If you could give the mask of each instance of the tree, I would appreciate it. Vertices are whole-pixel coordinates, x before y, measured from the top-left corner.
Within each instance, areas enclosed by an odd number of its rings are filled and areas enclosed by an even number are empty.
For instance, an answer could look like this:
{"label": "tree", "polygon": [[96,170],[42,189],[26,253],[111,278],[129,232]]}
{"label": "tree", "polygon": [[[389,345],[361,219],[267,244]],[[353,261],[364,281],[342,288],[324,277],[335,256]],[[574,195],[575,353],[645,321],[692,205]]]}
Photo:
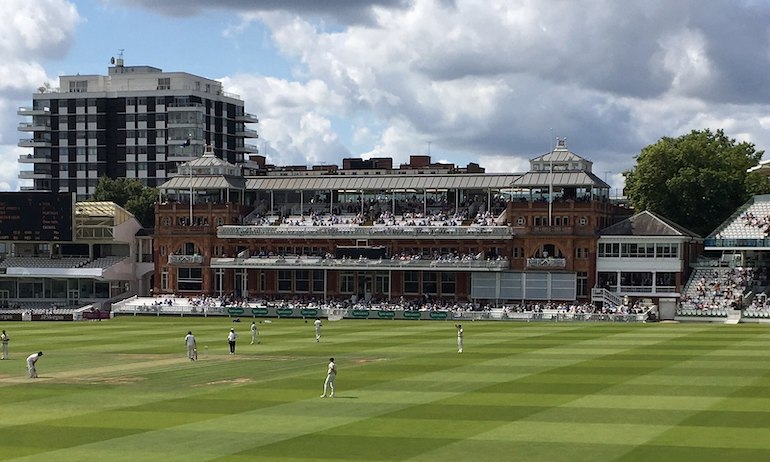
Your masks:
{"label": "tree", "polygon": [[626,194],[634,208],[639,211],[648,210],[659,214],[703,236],[707,236],[739,207],[749,199],[753,190],[760,190],[769,184],[747,174],[747,169],[758,164],[764,152],[756,150],[754,144],[728,138],[721,129],[713,133],[708,128],[674,138],[664,137],[657,142],[644,148],[636,158],[636,166],[624,174],[626,181]]}
{"label": "tree", "polygon": [[156,188],[147,187],[138,180],[134,179],[119,178],[114,180],[104,176],[100,178],[95,191],[92,197],[93,201],[111,201],[124,208],[135,216],[140,223],[146,227],[153,227],[155,218],[154,207],[158,197],[158,192]]}
{"label": "tree", "polygon": [[750,195],[759,195],[770,194],[770,178],[758,172],[751,172],[747,174],[746,182],[746,186],[747,190]]}

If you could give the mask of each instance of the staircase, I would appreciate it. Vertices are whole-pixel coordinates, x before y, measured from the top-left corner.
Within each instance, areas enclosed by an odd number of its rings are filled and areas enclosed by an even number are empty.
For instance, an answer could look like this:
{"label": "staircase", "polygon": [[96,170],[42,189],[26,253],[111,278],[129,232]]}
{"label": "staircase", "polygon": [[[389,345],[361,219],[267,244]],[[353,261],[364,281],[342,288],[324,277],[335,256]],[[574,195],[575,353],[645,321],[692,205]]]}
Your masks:
{"label": "staircase", "polygon": [[591,299],[593,304],[599,303],[606,304],[608,303],[615,307],[619,306],[623,304],[623,300],[620,296],[605,289],[601,288],[592,288],[592,297]]}

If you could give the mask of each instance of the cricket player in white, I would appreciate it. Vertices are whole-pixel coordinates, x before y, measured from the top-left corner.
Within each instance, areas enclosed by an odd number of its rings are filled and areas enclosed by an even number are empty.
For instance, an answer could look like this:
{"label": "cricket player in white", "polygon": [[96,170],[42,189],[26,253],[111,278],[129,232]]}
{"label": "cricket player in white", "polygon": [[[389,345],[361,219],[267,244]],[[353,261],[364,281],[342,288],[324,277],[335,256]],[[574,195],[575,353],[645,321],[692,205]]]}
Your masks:
{"label": "cricket player in white", "polygon": [[457,330],[457,337],[458,353],[462,353],[463,351],[463,329],[461,324],[457,324],[456,326]]}
{"label": "cricket player in white", "polygon": [[187,353],[188,358],[193,362],[197,357],[197,345],[196,340],[194,336],[190,330],[185,337],[185,341]]}
{"label": "cricket player in white", "polygon": [[323,394],[322,393],[321,398],[327,397],[327,389],[331,391],[329,395],[330,399],[334,397],[334,383],[336,376],[337,372],[333,357],[329,359],[327,371],[327,376],[324,383]]}
{"label": "cricket player in white", "polygon": [[2,355],[0,358],[1,360],[9,359],[9,343],[10,339],[5,330],[2,330],[2,334],[0,334],[0,341],[2,344]]}
{"label": "cricket player in white", "polygon": [[234,329],[235,328],[231,328],[229,333],[228,334],[229,353],[231,355],[235,354],[235,353],[237,334]]}
{"label": "cricket player in white", "polygon": [[251,329],[251,344],[257,343],[261,343],[260,342],[258,338],[258,328],[255,322],[252,322]]}
{"label": "cricket player in white", "polygon": [[34,353],[28,356],[26,362],[27,360],[27,366],[30,379],[31,378],[36,378],[38,377],[36,369],[36,364],[37,362],[43,354],[43,352],[37,352],[39,353]]}
{"label": "cricket player in white", "polygon": [[316,318],[314,322],[315,329],[315,333],[316,341],[320,343],[321,333],[321,328],[322,324],[320,318]]}

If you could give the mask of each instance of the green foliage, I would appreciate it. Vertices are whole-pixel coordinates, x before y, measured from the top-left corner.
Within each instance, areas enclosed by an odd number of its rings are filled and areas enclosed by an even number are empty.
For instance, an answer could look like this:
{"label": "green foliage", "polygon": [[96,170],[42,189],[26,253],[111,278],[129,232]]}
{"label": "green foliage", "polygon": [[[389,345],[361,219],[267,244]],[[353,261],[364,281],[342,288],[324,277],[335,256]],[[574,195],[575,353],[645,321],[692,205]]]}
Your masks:
{"label": "green foliage", "polygon": [[111,201],[124,208],[134,215],[141,224],[146,227],[154,227],[154,206],[157,201],[158,196],[158,192],[156,188],[147,187],[137,179],[118,178],[114,180],[103,176],[100,179],[96,189],[92,197],[93,201]]}
{"label": "green foliage", "polygon": [[751,195],[757,195],[770,194],[770,178],[764,175],[757,172],[752,172],[747,175],[746,180],[746,186],[747,192]]}
{"label": "green foliage", "polygon": [[647,210],[657,213],[703,236],[707,235],[734,212],[736,208],[748,200],[755,191],[767,187],[770,191],[770,181],[763,181],[747,174],[747,169],[758,164],[764,151],[757,151],[752,143],[743,142],[739,143],[727,137],[721,129],[713,133],[707,129],[702,131],[695,131],[677,138],[665,137],[655,143],[644,148],[636,158],[637,163],[634,168],[624,173],[626,180],[626,193],[633,207],[638,211]]}

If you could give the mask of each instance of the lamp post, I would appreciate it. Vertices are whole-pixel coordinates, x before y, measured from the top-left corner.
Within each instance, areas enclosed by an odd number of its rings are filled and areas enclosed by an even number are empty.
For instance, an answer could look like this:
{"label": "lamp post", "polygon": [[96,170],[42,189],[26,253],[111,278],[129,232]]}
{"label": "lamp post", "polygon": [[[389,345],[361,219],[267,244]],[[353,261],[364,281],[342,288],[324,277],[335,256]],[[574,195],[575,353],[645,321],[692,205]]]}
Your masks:
{"label": "lamp post", "polygon": [[193,226],[193,185],[192,166],[189,162],[188,164],[189,186],[190,203],[189,204],[189,214],[190,226]]}
{"label": "lamp post", "polygon": [[[192,172],[192,168],[191,161],[188,161],[187,168],[188,168],[189,190],[189,226],[193,226],[193,195]],[[189,147],[191,144],[191,133],[185,142],[181,146],[183,151],[185,147]]]}

